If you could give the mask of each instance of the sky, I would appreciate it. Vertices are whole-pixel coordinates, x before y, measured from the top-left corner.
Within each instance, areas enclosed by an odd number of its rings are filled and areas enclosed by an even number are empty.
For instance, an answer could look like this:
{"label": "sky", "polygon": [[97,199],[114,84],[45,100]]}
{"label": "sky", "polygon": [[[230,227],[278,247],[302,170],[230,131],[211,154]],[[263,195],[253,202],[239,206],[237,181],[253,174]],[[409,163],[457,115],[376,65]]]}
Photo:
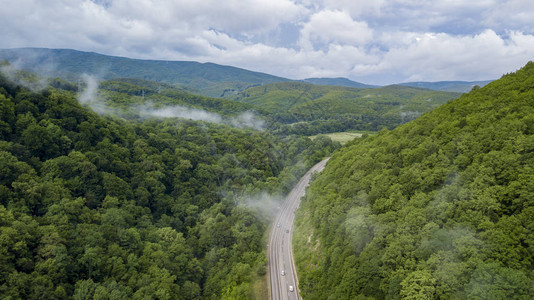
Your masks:
{"label": "sky", "polygon": [[503,74],[513,72],[534,59],[534,0],[251,0],[0,0],[0,48],[36,47],[72,49],[133,58],[210,62],[238,67],[293,79],[317,77],[344,77],[360,82],[380,85],[412,81],[475,80],[497,79]]}

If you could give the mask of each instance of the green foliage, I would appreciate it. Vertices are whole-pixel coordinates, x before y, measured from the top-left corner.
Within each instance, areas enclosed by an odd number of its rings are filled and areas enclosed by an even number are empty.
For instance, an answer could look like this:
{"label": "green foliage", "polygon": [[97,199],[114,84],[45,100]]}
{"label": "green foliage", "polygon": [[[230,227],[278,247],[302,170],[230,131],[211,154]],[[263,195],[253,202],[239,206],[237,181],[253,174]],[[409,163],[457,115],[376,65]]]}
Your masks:
{"label": "green foliage", "polygon": [[[279,137],[266,132],[236,129],[228,126],[175,119],[134,121],[99,116],[78,104],[70,88],[65,90],[50,88],[37,92],[31,92],[0,75],[0,113],[2,117],[0,148],[0,298],[7,299],[213,299],[247,297],[250,293],[251,282],[265,267],[263,239],[267,224],[264,217],[239,203],[247,195],[263,192],[284,193],[309,167],[340,146],[325,138],[313,140],[303,137]],[[125,95],[131,86],[126,80],[108,83]],[[229,113],[243,105],[227,105]]]}
{"label": "green foliage", "polygon": [[272,115],[273,119],[282,125],[275,126],[276,132],[285,133],[310,135],[351,130],[368,130],[377,131],[383,128],[391,129],[400,124],[408,122],[450,100],[459,97],[459,93],[443,92],[400,86],[392,86],[362,89],[334,86],[318,86],[306,83],[290,82],[284,82],[254,87],[246,90],[236,96],[236,100],[252,105],[257,108],[268,112]]}
{"label": "green foliage", "polygon": [[356,299],[360,297],[383,299],[528,299],[534,298],[534,214],[534,120],[534,63],[530,62],[522,69],[450,102],[419,118],[392,131],[382,130],[375,136],[358,139],[348,143],[333,155],[325,169],[312,184],[297,216],[297,238],[295,247],[304,249],[297,258],[302,295],[306,299]]}
{"label": "green foliage", "polygon": [[102,82],[99,86],[99,100],[110,108],[117,110],[123,114],[134,118],[138,113],[140,108],[148,108],[149,105],[159,108],[178,105],[195,109],[200,109],[216,113],[220,115],[229,117],[242,113],[256,110],[253,106],[222,98],[212,98],[193,94],[183,89],[167,84],[144,80],[123,78],[124,79],[115,79]]}

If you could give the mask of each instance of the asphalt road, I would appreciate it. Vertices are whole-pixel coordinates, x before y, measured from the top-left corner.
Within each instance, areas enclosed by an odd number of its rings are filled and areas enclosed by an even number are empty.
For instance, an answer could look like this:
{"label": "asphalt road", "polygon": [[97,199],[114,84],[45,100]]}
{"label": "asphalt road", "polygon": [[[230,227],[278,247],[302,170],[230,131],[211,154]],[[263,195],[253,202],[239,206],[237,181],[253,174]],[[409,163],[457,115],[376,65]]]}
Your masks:
{"label": "asphalt road", "polygon": [[[300,299],[298,288],[298,278],[295,269],[291,245],[293,224],[296,210],[300,203],[301,198],[305,195],[305,188],[308,186],[311,174],[316,171],[319,172],[323,170],[328,160],[327,158],[314,166],[305,174],[286,198],[280,208],[279,213],[274,222],[269,245],[269,264],[271,291],[271,299],[275,300],[284,299]],[[293,291],[289,290],[292,286]]]}

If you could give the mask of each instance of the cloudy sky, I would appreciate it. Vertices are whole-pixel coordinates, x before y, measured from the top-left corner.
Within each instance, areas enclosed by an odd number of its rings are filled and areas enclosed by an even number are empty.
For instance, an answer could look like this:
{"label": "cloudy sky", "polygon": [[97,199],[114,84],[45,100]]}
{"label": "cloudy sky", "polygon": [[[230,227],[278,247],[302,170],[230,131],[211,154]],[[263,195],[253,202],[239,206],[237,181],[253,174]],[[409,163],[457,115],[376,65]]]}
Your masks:
{"label": "cloudy sky", "polygon": [[0,48],[31,47],[66,48],[134,58],[201,61],[230,65],[294,79],[313,77],[345,77],[369,84],[385,84],[412,81],[475,80],[495,79],[506,73],[514,71],[534,58],[534,0],[244,0],[0,0]]}

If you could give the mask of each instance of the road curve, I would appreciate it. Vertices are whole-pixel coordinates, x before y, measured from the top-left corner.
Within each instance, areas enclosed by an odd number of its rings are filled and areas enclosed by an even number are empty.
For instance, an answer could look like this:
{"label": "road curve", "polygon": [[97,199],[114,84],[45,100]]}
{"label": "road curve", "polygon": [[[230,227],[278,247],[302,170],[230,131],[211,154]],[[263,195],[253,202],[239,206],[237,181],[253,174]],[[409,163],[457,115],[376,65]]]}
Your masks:
{"label": "road curve", "polygon": [[[296,272],[293,258],[291,245],[293,224],[295,215],[294,214],[300,203],[301,198],[305,195],[305,190],[309,183],[311,174],[316,171],[319,172],[323,170],[329,158],[327,158],[314,166],[305,174],[285,199],[274,222],[269,245],[269,265],[271,292],[271,299],[275,300],[300,299],[298,288],[298,278]],[[293,291],[290,291],[290,287],[293,287]]]}

